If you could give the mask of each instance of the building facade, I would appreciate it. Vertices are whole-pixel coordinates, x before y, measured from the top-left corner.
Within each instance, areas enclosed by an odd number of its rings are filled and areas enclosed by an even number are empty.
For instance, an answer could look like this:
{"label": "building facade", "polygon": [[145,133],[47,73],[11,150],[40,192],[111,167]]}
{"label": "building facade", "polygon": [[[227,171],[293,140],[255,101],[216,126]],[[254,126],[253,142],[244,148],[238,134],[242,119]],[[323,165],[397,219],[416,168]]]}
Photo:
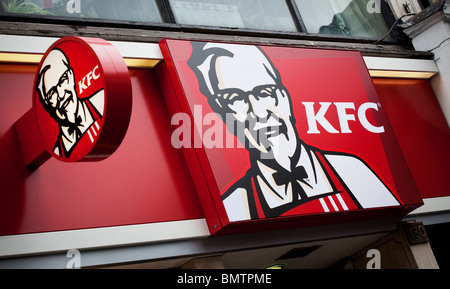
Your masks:
{"label": "building facade", "polygon": [[[208,0],[100,1],[66,0],[4,1],[0,5],[0,51],[1,113],[0,268],[210,268],[243,269],[267,268],[276,265],[289,269],[358,268],[447,268],[449,251],[447,239],[450,217],[449,149],[450,98],[448,1],[376,1],[354,0],[333,1],[285,0],[271,1]],[[307,175],[299,182],[283,171],[284,185],[263,172],[280,173],[287,159],[300,162]],[[74,117],[75,127],[68,124],[71,101],[64,101],[68,96],[93,117]],[[75,136],[75,146],[84,139],[96,145],[76,159],[77,151],[70,148],[70,136]],[[253,133],[264,118],[273,125],[264,135]],[[274,101],[263,116],[253,117],[264,100]],[[86,48],[98,62],[93,64],[80,48],[70,48],[72,41]],[[228,115],[236,125],[244,118],[241,135],[238,126],[231,130]],[[48,147],[40,134],[54,133]],[[269,165],[267,154],[282,167]],[[237,194],[243,193],[244,205],[239,204]],[[47,130],[40,119],[47,123],[57,121]],[[296,195],[293,184],[304,186]],[[274,139],[284,144],[278,150]],[[104,99],[96,101],[99,91]],[[357,172],[347,176],[351,167]]]}

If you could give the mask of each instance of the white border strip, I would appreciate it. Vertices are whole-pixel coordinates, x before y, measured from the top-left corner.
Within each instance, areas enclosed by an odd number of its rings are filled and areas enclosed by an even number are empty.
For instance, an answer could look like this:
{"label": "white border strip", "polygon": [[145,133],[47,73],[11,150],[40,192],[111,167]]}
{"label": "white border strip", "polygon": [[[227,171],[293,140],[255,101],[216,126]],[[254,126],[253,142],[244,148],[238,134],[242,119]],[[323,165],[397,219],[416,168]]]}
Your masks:
{"label": "white border strip", "polygon": [[59,38],[47,37],[25,36],[7,35],[0,35],[0,52],[25,53],[37,53],[42,54]]}
{"label": "white border strip", "polygon": [[426,214],[437,213],[441,212],[450,211],[450,196],[446,197],[440,197],[423,199],[424,203],[424,205],[415,210],[408,214],[408,216],[413,216]]}
{"label": "white border strip", "polygon": [[[373,70],[401,71],[424,72],[438,73],[437,65],[433,60],[397,58],[363,56],[364,60],[368,69]],[[42,54],[59,38],[49,37],[27,36],[11,35],[0,35],[0,52],[21,53],[37,53]],[[161,51],[157,43],[124,42],[122,41],[110,41],[120,52],[124,58],[136,58],[162,60],[163,58]]]}
{"label": "white border strip", "polygon": [[368,69],[371,70],[376,70],[399,71],[424,72],[439,73],[438,68],[433,60],[416,59],[398,58],[375,57],[363,56],[364,60]]}
{"label": "white border strip", "polygon": [[[7,35],[0,35],[0,52],[19,53],[29,53],[44,54],[49,47],[60,38],[48,37],[27,36]],[[122,57],[127,58],[153,59],[162,60],[163,58],[161,51],[157,43],[142,43],[132,42],[110,41],[119,51],[122,55]]]}
{"label": "white border strip", "polygon": [[[140,244],[173,241],[185,239],[202,238],[210,236],[209,230],[205,219],[190,220],[125,226],[108,227],[89,229],[64,231],[6,236],[0,236],[0,257],[15,257],[34,254],[41,254],[65,251],[72,249],[96,249],[117,246],[130,246]],[[450,211],[450,197],[440,197],[424,199],[424,205],[409,214],[406,217]]]}
{"label": "white border strip", "polygon": [[33,254],[41,254],[65,251],[72,249],[97,249],[106,247],[121,246],[129,246],[148,243],[173,241],[177,240],[199,238],[211,236],[205,219],[197,219],[195,220],[190,220],[158,223],[88,229],[29,234],[6,236],[0,236],[0,257],[15,257]]}

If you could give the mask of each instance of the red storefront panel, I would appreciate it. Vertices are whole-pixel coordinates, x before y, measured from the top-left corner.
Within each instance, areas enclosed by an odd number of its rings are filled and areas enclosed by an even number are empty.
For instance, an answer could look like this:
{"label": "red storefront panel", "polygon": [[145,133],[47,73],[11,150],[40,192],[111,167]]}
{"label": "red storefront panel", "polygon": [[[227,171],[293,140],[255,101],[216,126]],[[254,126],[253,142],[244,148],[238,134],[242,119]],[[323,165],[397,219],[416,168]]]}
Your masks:
{"label": "red storefront panel", "polygon": [[[51,159],[34,171],[25,168],[14,125],[31,107],[31,95],[37,66],[25,65],[0,65],[0,82],[4,91],[0,100],[0,153],[2,189],[0,195],[0,235],[92,228],[206,218],[213,233],[225,227],[233,231],[263,230],[402,215],[420,205],[421,201],[403,157],[403,153],[423,197],[448,196],[446,173],[448,164],[448,128],[428,83],[420,80],[373,80],[381,98],[379,100],[359,53],[330,51],[303,50],[303,56],[299,59],[295,49],[280,50],[276,47],[263,47],[263,51],[270,57],[291,97],[295,127],[301,139],[308,148],[317,148],[315,155],[340,194],[318,198],[279,216],[266,216],[263,205],[255,204],[255,210],[259,217],[251,221],[230,221],[222,199],[226,192],[245,175],[251,166],[248,152],[217,117],[201,92],[195,72],[186,64],[192,53],[191,45],[184,41],[173,50],[163,50],[167,60],[157,68],[158,80],[154,71],[130,69],[133,93],[133,109],[129,128],[121,145],[111,157],[100,162],[68,164]],[[344,177],[325,165],[331,152],[336,156],[352,156],[372,170],[400,205],[361,209],[350,194],[341,194],[348,188],[341,184]],[[182,123],[174,116],[181,111],[196,129],[192,135],[192,149],[179,150],[174,142]],[[223,148],[205,148],[205,139],[220,141],[220,134],[216,134],[218,124],[222,133]],[[428,153],[417,156],[418,147],[428,147]],[[314,114],[316,125],[307,117],[308,113]],[[392,124],[393,130],[384,114],[384,108]],[[227,142],[233,142],[233,149],[226,148]],[[434,176],[438,176],[431,184],[427,181]],[[392,132],[397,135],[399,146]],[[165,100],[159,90],[165,93]],[[375,132],[383,128],[383,133]]]}
{"label": "red storefront panel", "polygon": [[170,140],[172,129],[169,115],[159,89],[154,72],[149,70],[130,69],[133,94],[133,107],[129,128],[121,145],[113,155],[106,160],[90,163],[65,163],[52,158],[34,171],[27,169],[24,164],[14,125],[32,106],[33,83],[37,66],[25,65],[11,65],[1,64],[0,69],[0,85],[2,89],[0,100],[0,220],[0,235],[5,235],[91,228],[182,220],[198,219],[204,217],[182,154],[179,150],[172,147]]}
{"label": "red storefront panel", "polygon": [[383,79],[374,79],[375,86],[379,94],[401,148],[422,198],[429,198],[450,196],[450,180],[449,176],[450,168],[450,130],[432,89],[427,80]]}
{"label": "red storefront panel", "polygon": [[[268,46],[258,47],[250,45],[164,40],[160,43],[166,64],[160,67],[158,77],[166,83],[163,89],[176,130],[172,138],[178,140],[177,146],[182,147],[212,233],[224,228],[247,231],[257,227],[262,229],[352,220],[359,220],[364,217],[401,215],[419,206],[422,202],[360,53],[351,51],[335,51]],[[303,181],[295,179],[288,171],[296,171],[295,178],[302,176]],[[301,185],[301,189],[294,188],[296,182]]]}

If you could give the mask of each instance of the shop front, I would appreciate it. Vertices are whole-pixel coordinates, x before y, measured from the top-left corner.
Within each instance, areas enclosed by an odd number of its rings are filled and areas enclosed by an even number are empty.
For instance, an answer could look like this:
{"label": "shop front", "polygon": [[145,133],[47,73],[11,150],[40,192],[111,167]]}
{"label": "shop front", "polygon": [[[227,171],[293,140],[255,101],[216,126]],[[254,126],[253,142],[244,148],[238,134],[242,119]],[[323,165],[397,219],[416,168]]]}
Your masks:
{"label": "shop front", "polygon": [[[442,238],[436,226],[445,226],[449,221],[450,198],[448,173],[450,135],[446,119],[429,81],[440,74],[434,62],[425,55],[406,56],[404,51],[395,56],[369,53],[367,48],[294,45],[287,43],[268,43],[261,38],[237,39],[233,36],[202,38],[199,34],[167,32],[163,37],[153,36],[147,40],[119,40],[110,35],[53,36],[0,34],[0,81],[3,93],[0,99],[0,181],[0,268],[206,268],[249,269],[279,267],[291,269],[314,268],[437,268],[438,253],[442,246],[433,247],[433,234],[427,235],[427,228]],[[174,1],[181,10],[182,1]],[[180,17],[177,21],[191,21]]]}

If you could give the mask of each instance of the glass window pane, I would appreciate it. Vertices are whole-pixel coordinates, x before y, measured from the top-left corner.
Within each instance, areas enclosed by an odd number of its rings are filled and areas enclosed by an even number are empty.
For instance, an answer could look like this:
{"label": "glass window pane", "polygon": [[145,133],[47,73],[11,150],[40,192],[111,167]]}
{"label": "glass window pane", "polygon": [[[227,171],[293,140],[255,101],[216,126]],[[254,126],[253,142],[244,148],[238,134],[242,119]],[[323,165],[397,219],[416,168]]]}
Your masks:
{"label": "glass window pane", "polygon": [[295,0],[308,33],[314,33],[331,35],[352,36],[370,38],[382,38],[389,30],[382,14],[367,7],[371,7],[368,0]]}
{"label": "glass window pane", "polygon": [[286,31],[297,31],[293,19],[285,1],[283,0],[169,0],[177,23],[181,24],[200,25],[234,28],[243,28],[261,30]]}
{"label": "glass window pane", "polygon": [[12,13],[70,17],[89,18],[94,18],[110,20],[119,20],[145,22],[155,22],[159,23],[163,22],[161,15],[155,0],[129,0],[125,1],[121,0],[0,0],[4,13]]}

